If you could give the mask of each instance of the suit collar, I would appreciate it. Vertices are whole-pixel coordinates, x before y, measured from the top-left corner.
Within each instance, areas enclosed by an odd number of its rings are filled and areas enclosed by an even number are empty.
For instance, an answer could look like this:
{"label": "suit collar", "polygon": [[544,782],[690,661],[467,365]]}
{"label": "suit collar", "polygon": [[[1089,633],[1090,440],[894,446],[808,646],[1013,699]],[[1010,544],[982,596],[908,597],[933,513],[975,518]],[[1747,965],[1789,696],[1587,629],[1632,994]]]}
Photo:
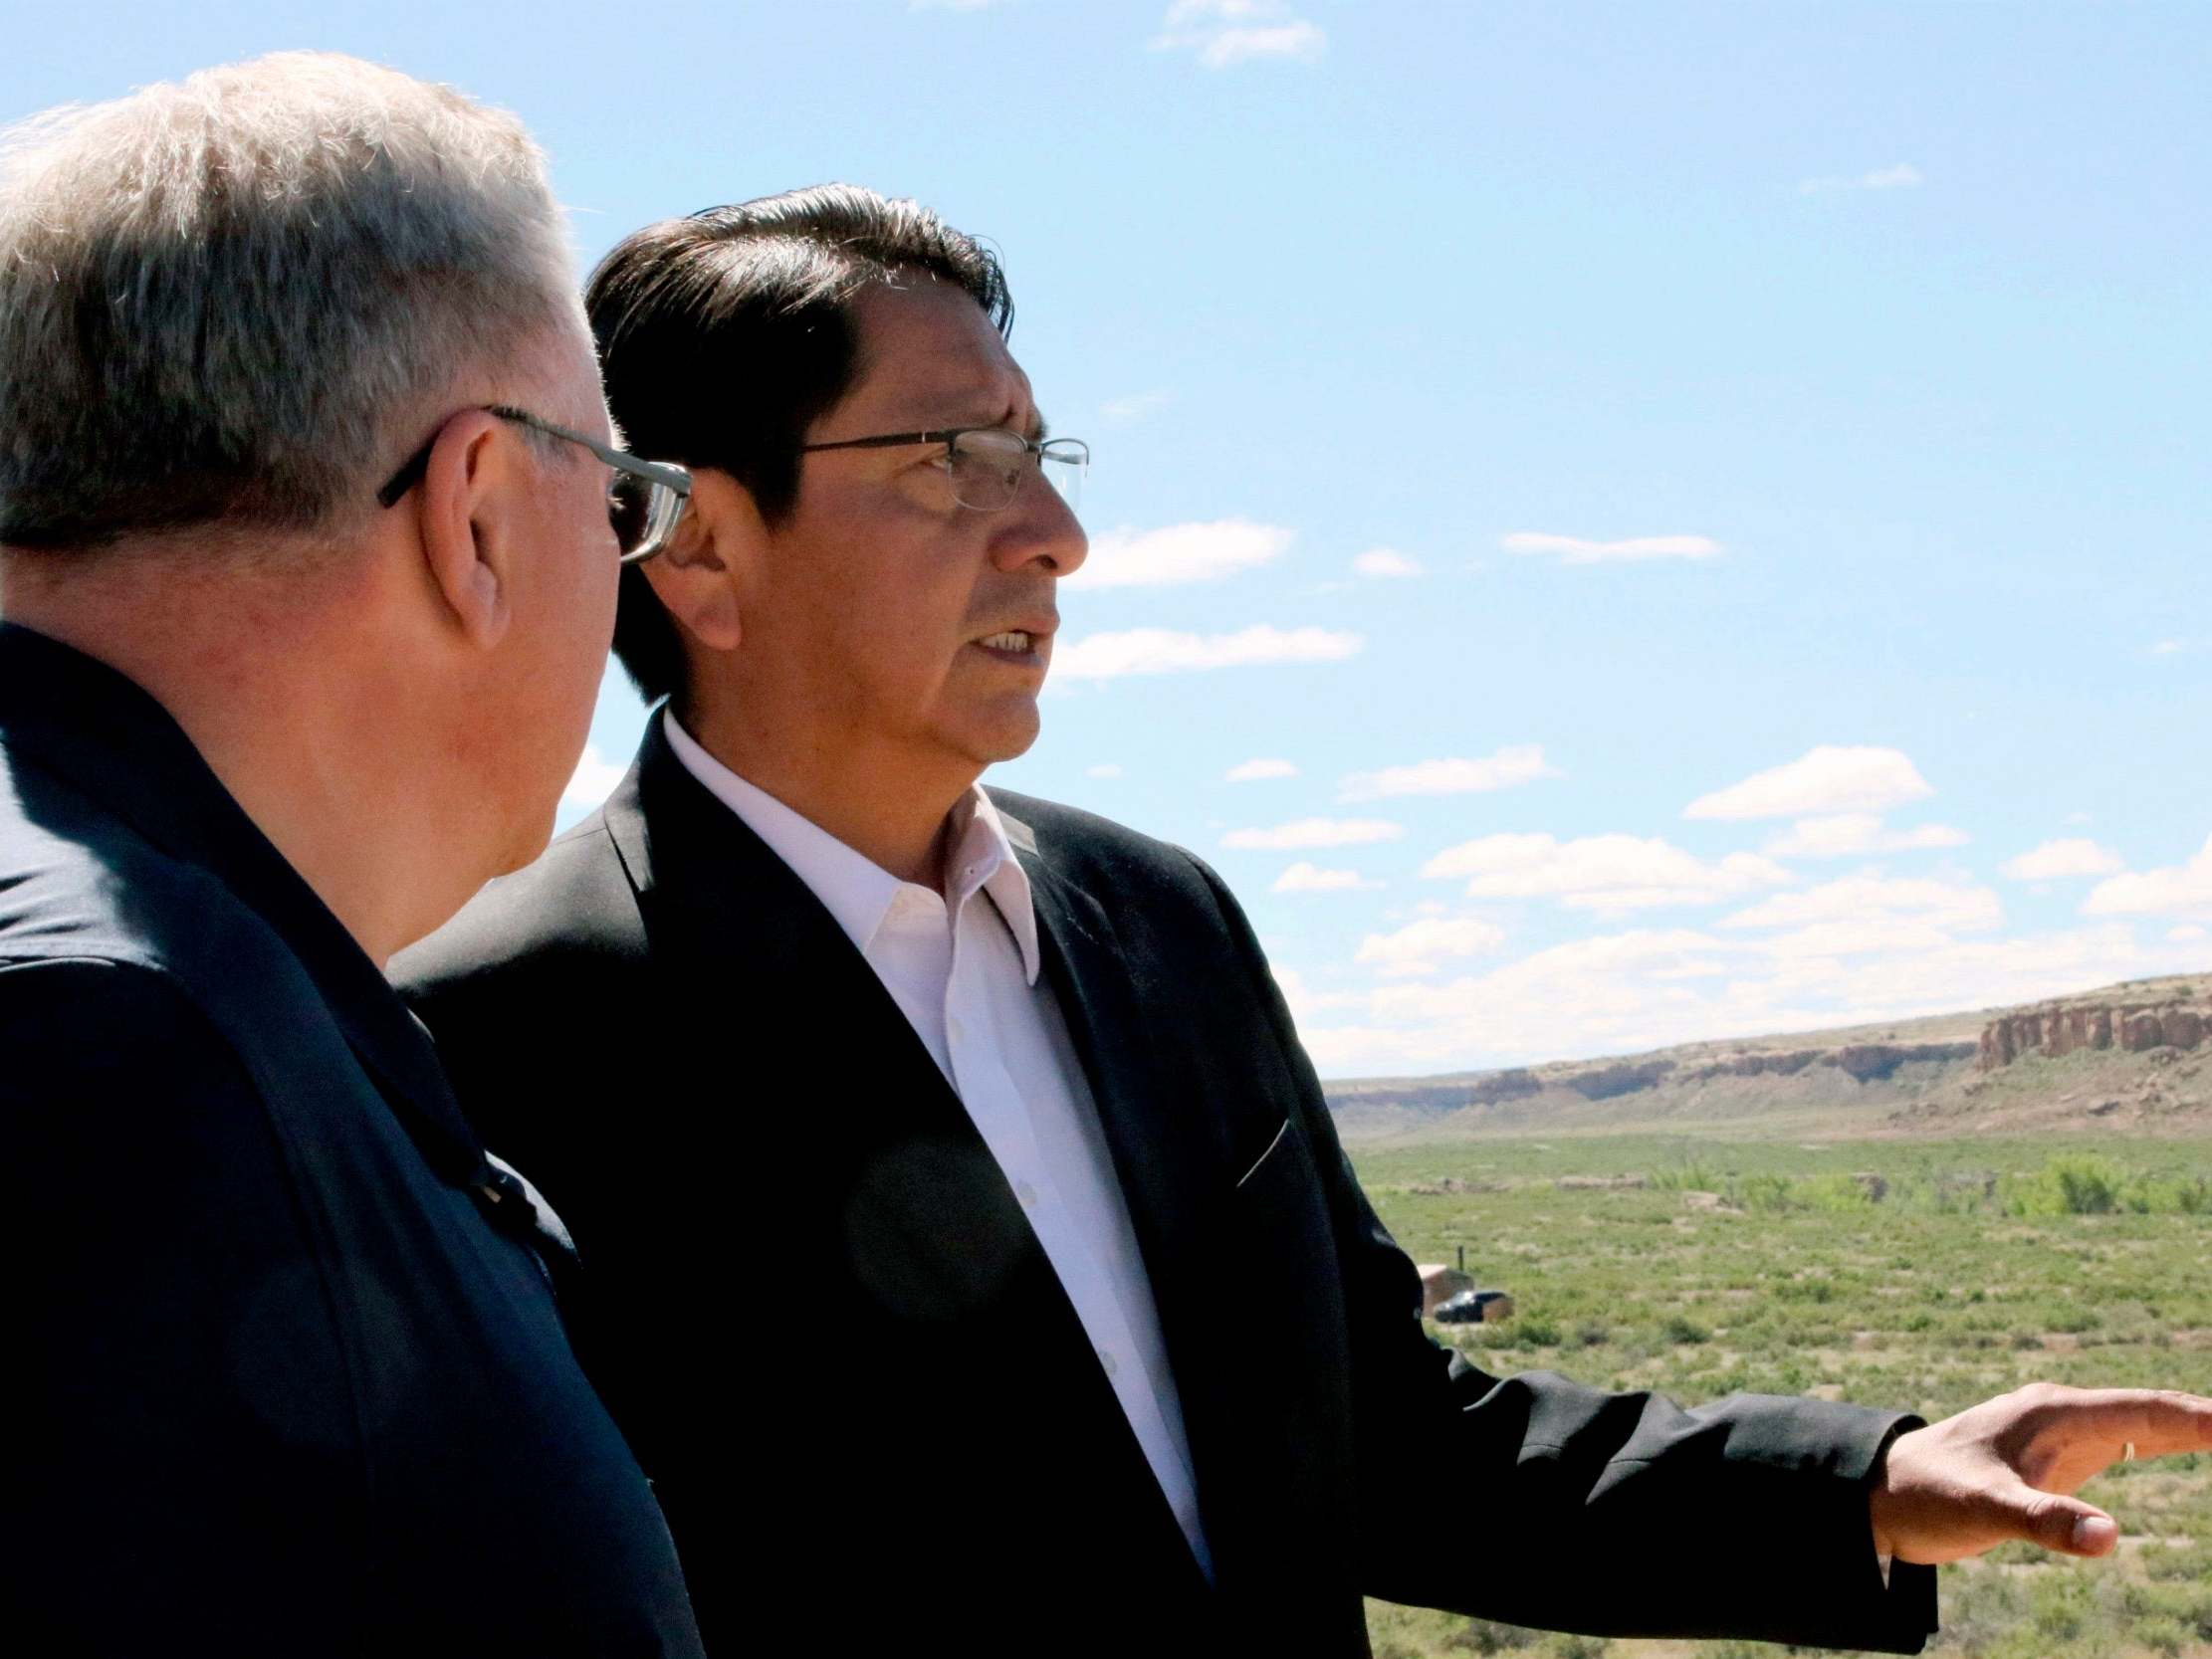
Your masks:
{"label": "suit collar", "polygon": [[134,682],[92,657],[19,625],[0,623],[0,733],[9,749],[61,778],[167,856],[207,871],[274,930],[309,973],[353,1050],[387,1093],[411,1110],[410,1129],[433,1163],[455,1178],[480,1181],[486,1168],[480,1144],[454,1101],[429,1038],[344,927],[230,794],[168,711]]}
{"label": "suit collar", "polygon": [[[654,723],[673,758],[795,873],[857,948],[866,954],[906,883],[711,754],[665,708]],[[1028,982],[1035,983],[1041,964],[1030,885],[999,812],[980,787],[974,787],[953,807],[947,832],[952,840],[943,899],[953,911],[979,891],[988,895],[1017,943]],[[1035,840],[1022,831],[1031,850]]]}

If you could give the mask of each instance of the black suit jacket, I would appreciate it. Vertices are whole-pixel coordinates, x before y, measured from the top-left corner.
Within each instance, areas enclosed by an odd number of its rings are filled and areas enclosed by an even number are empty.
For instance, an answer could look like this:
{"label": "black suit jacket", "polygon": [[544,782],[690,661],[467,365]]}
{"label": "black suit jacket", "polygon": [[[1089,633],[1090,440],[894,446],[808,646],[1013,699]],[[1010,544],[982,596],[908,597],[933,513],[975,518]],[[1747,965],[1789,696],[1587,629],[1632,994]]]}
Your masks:
{"label": "black suit jacket", "polygon": [[857,1646],[935,1643],[963,1653],[1366,1653],[1361,1592],[1586,1632],[1721,1635],[1914,1651],[1931,1625],[1932,1574],[1902,1566],[1884,1591],[1869,1540],[1865,1481],[1897,1417],[1815,1401],[1743,1398],[1687,1413],[1649,1395],[1608,1396],[1545,1374],[1492,1380],[1426,1339],[1414,1273],[1365,1202],[1249,927],[1213,873],[1190,855],[1066,807],[996,792],[1034,893],[1048,976],[1075,1037],[1150,1274],[1187,1425],[1216,1581],[1202,1579],[1062,1291],[968,1116],[870,967],[800,881],[681,766],[654,723],[634,769],[604,808],[394,965],[471,1113],[574,1227],[590,1292],[585,1362],[663,1496],[711,1649],[833,1617]]}
{"label": "black suit jacket", "polygon": [[699,1646],[670,1538],[641,1473],[569,1350],[549,1274],[565,1247],[524,1183],[491,1163],[455,1105],[428,1040],[343,927],[241,810],[165,711],[122,676],[43,636],[0,624],[0,1252],[8,1264],[7,1376],[15,1419],[0,1474],[0,1624],[13,1652],[80,1655],[697,1654]]}

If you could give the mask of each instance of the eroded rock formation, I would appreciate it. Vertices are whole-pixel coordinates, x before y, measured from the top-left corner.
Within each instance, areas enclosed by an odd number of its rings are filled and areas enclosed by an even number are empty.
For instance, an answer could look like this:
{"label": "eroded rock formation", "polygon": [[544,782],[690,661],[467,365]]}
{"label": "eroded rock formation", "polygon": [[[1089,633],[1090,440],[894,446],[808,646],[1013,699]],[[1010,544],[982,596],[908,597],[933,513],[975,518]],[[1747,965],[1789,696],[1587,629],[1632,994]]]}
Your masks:
{"label": "eroded rock formation", "polygon": [[2054,1059],[2081,1050],[2116,1049],[2139,1053],[2162,1047],[2193,1050],[2212,1036],[2212,1016],[2202,1009],[2178,1002],[2156,1005],[2125,1003],[2058,1004],[2006,1014],[1986,1024],[1978,1046],[1978,1065],[1983,1071],[1998,1069],[2032,1053]]}

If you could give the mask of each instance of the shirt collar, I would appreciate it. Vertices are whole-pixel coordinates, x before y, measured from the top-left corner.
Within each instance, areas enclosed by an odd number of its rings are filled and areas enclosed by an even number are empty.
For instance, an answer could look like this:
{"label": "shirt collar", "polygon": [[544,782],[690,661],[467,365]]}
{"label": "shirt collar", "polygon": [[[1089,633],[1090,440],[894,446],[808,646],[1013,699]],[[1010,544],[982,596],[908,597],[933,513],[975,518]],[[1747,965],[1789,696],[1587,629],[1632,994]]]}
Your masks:
{"label": "shirt collar", "polygon": [[482,1179],[482,1148],[453,1099],[429,1035],[409,1012],[352,935],[228,791],[171,715],[138,684],[90,656],[17,624],[0,622],[0,738],[48,770],[71,780],[86,797],[170,857],[206,870],[275,931],[305,968],[354,1052],[387,1090],[412,1108],[409,1124],[419,1145],[440,1167],[472,1181]]}
{"label": "shirt collar", "polygon": [[[886,919],[901,888],[908,885],[716,759],[684,728],[671,710],[661,716],[669,746],[686,769],[798,876],[854,944],[865,952]],[[953,808],[949,826],[954,851],[948,860],[946,901],[953,906],[980,889],[990,897],[1019,948],[1027,981],[1034,985],[1041,963],[1032,893],[999,814],[981,787],[975,785]]]}

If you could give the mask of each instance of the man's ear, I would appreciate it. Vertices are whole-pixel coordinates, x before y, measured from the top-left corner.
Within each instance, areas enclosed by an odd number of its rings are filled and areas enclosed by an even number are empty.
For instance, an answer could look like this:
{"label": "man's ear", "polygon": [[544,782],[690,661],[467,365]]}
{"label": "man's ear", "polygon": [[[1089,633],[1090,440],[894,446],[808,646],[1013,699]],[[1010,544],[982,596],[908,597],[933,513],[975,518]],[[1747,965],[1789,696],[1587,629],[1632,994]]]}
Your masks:
{"label": "man's ear", "polygon": [[517,517],[516,466],[520,444],[490,412],[471,410],[453,416],[435,438],[424,478],[416,493],[422,555],[428,581],[453,622],[472,643],[486,650],[499,645],[512,619],[515,566],[525,534]]}
{"label": "man's ear", "polygon": [[659,601],[694,641],[707,649],[726,652],[737,649],[742,640],[745,609],[759,577],[770,533],[750,491],[724,471],[695,468],[692,496],[669,546],[641,566]]}

